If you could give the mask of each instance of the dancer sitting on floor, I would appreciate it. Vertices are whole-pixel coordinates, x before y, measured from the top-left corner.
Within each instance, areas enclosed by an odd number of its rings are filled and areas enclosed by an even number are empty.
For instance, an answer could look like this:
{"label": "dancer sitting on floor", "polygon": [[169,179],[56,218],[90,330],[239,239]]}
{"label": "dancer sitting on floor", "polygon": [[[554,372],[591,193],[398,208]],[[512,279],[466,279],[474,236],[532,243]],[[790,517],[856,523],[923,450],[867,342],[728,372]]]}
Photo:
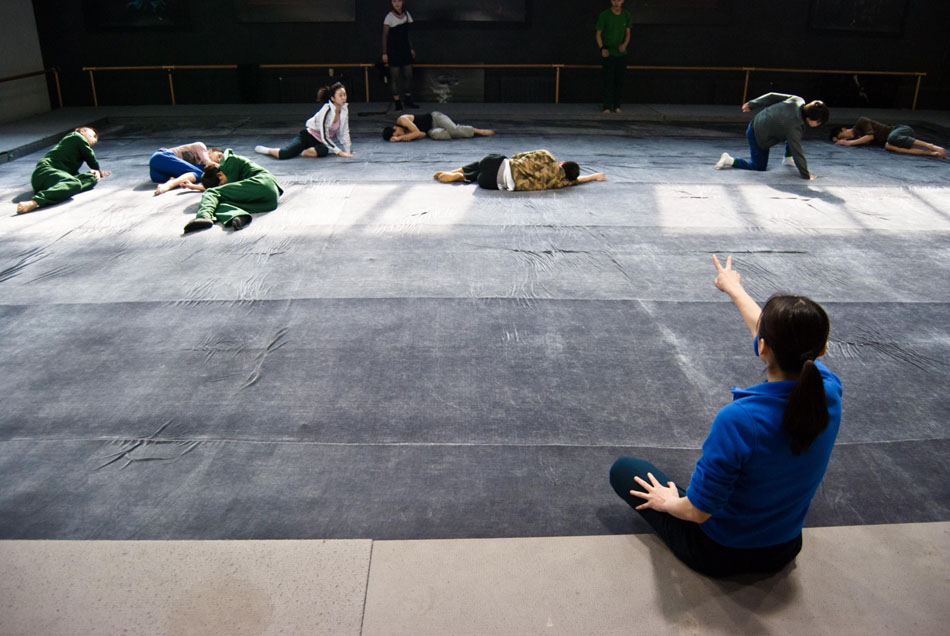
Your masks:
{"label": "dancer sitting on floor", "polygon": [[921,155],[942,158],[947,158],[947,151],[942,147],[916,139],[914,130],[909,126],[901,124],[892,126],[861,116],[851,128],[839,127],[832,131],[831,139],[836,145],[851,146],[870,144],[882,146],[889,151],[902,154]]}
{"label": "dancer sitting on floor", "polygon": [[321,108],[306,122],[305,126],[289,144],[282,148],[272,148],[261,145],[255,146],[255,152],[280,159],[288,159],[302,155],[306,157],[325,157],[331,153],[347,158],[352,157],[348,118],[347,93],[342,83],[338,82],[330,86],[325,86],[318,90],[317,102],[325,102]]}
{"label": "dancer sitting on floor", "polygon": [[237,232],[252,222],[251,214],[267,212],[277,209],[279,196],[284,193],[270,172],[244,157],[233,154],[232,149],[226,149],[219,165],[210,165],[205,168],[199,185],[186,182],[182,184],[184,188],[203,192],[196,218],[184,226],[185,234],[209,228],[217,221]]}
{"label": "dancer sitting on floor", "polygon": [[755,353],[765,366],[766,382],[743,389],[733,388],[733,401],[719,411],[704,442],[687,490],[680,489],[662,471],[645,460],[628,457],[617,459],[610,471],[610,483],[619,496],[636,509],[680,560],[701,574],[716,577],[747,573],[774,573],[793,560],[802,547],[802,528],[809,505],[826,471],[840,423],[842,387],[840,380],[816,359],[826,352],[830,321],[821,306],[808,298],[774,294],[761,309],[742,287],[740,274],[732,268],[732,258],[728,257],[724,268],[715,255],[716,287],[729,295],[754,338]]}
{"label": "dancer sitting on floor", "polygon": [[[102,171],[92,148],[98,141],[98,132],[89,126],[84,126],[67,135],[38,161],[32,174],[31,185],[35,194],[30,200],[17,203],[16,214],[22,214],[69,199],[75,194],[94,188],[101,178],[110,176],[111,171]],[[85,161],[91,171],[79,174],[79,169]]]}
{"label": "dancer sitting on floor", "polygon": [[592,181],[606,181],[604,173],[579,176],[580,167],[576,162],[570,161],[558,162],[549,151],[541,149],[517,154],[510,158],[497,154],[490,154],[477,161],[451,171],[437,171],[433,177],[443,183],[459,182],[474,183],[483,188],[510,191],[533,191],[562,188]]}
{"label": "dancer sitting on floor", "polygon": [[160,184],[156,187],[155,195],[159,195],[178,187],[186,182],[195,183],[201,178],[204,166],[220,164],[223,152],[220,148],[209,148],[201,141],[170,148],[161,148],[152,155],[149,161],[150,179],[154,182]]}
{"label": "dancer sitting on floor", "polygon": [[404,114],[398,117],[394,125],[385,127],[382,132],[383,140],[393,142],[407,142],[428,137],[437,140],[447,140],[465,138],[471,138],[475,136],[490,136],[495,134],[493,130],[475,128],[468,125],[458,125],[447,116],[439,111],[434,111],[430,113],[414,114]]}
{"label": "dancer sitting on floor", "polygon": [[716,170],[734,167],[739,169],[763,171],[767,170],[770,147],[785,141],[785,165],[795,165],[801,177],[808,180],[815,177],[809,173],[801,142],[806,121],[809,127],[818,127],[828,120],[830,112],[823,102],[816,100],[806,104],[801,97],[778,93],[768,93],[748,102],[741,107],[743,112],[758,111],[748,127],[746,134],[750,148],[751,160],[735,159],[727,153],[723,153],[715,166]]}

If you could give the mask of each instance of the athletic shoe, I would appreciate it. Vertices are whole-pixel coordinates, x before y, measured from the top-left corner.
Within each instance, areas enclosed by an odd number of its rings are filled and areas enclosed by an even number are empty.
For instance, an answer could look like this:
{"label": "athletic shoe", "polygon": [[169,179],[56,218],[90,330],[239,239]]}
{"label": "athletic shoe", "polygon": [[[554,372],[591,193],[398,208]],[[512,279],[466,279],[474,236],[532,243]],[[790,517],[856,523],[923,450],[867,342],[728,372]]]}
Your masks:
{"label": "athletic shoe", "polygon": [[197,217],[185,225],[183,232],[185,234],[208,229],[213,226],[213,222],[211,219],[204,217]]}
{"label": "athletic shoe", "polygon": [[724,152],[719,159],[715,165],[715,169],[720,170],[724,168],[732,168],[734,159],[728,154]]}
{"label": "athletic shoe", "polygon": [[229,227],[235,231],[238,231],[244,228],[249,223],[249,219],[245,220],[242,216],[236,216],[228,223],[228,227]]}
{"label": "athletic shoe", "polygon": [[267,155],[269,154],[268,150],[270,150],[268,148],[262,145],[257,145],[254,149],[255,153]]}
{"label": "athletic shoe", "polygon": [[783,158],[782,165],[785,166],[790,166],[794,167],[795,165],[793,158],[791,156],[787,156]]}

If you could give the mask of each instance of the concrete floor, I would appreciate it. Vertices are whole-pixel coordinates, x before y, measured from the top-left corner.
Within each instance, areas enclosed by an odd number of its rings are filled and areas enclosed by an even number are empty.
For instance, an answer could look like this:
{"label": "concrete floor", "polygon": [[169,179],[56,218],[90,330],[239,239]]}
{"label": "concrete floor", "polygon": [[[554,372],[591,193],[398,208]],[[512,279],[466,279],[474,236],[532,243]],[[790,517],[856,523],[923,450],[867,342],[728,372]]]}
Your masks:
{"label": "concrete floor", "polygon": [[[876,315],[852,338],[846,320],[835,324],[833,357],[851,373],[845,396],[864,395],[864,412],[881,414],[877,427],[844,429],[809,525],[805,532],[805,547],[793,568],[770,580],[714,582],[698,576],[676,563],[651,535],[630,534],[633,514],[609,492],[604,477],[590,466],[630,444],[624,426],[600,430],[593,442],[588,429],[553,426],[523,446],[589,446],[592,453],[575,457],[577,472],[534,483],[500,469],[491,480],[470,473],[445,486],[446,491],[509,489],[496,499],[464,501],[466,523],[437,524],[442,506],[373,493],[375,525],[354,525],[348,510],[296,504],[295,485],[316,476],[274,473],[284,454],[256,467],[255,481],[230,484],[239,491],[274,481],[265,498],[282,504],[252,536],[287,536],[285,541],[1,541],[0,548],[0,634],[272,634],[586,634],[671,633],[944,634],[948,620],[950,525],[946,467],[918,475],[914,468],[945,465],[946,294],[949,163],[882,156],[862,149],[838,159],[837,149],[815,144],[807,152],[822,180],[804,187],[776,165],[765,175],[695,170],[716,160],[688,139],[669,142],[674,152],[647,156],[600,150],[595,140],[577,147],[595,168],[607,171],[627,205],[621,211],[595,206],[590,221],[608,246],[604,260],[542,262],[488,258],[477,244],[456,261],[441,260],[454,247],[445,237],[473,226],[496,228],[492,241],[524,240],[600,254],[600,241],[541,229],[557,215],[578,214],[571,199],[493,199],[429,181],[413,186],[426,202],[416,219],[393,207],[377,207],[402,164],[309,176],[307,163],[270,164],[296,187],[316,189],[331,203],[330,222],[308,216],[301,194],[236,237],[209,231],[193,257],[262,261],[288,247],[265,241],[291,229],[312,242],[352,223],[356,234],[346,249],[365,257],[324,277],[322,263],[303,278],[273,270],[268,285],[204,288],[185,276],[157,282],[127,260],[109,259],[112,276],[92,277],[85,287],[58,286],[55,277],[97,256],[82,252],[88,237],[128,232],[124,258],[149,241],[165,260],[178,247],[182,200],[162,199],[161,210],[100,208],[141,195],[142,175],[121,175],[60,209],[0,220],[5,239],[71,247],[34,277],[5,284],[2,303],[16,308],[108,306],[147,300],[185,306],[222,298],[243,311],[242,301],[279,300],[287,288],[304,298],[367,297],[502,297],[512,289],[523,299],[634,300],[658,314],[667,295],[702,306],[709,296],[708,250],[748,248],[752,290],[760,296],[786,280],[819,288],[822,302],[841,302],[840,317],[859,316],[865,304],[882,301],[905,312],[913,348],[896,350],[873,339]],[[128,432],[107,430],[81,441],[105,442],[152,472],[97,473],[84,464],[68,475],[78,490],[52,506],[39,490],[6,480],[0,525],[19,538],[235,537],[258,521],[236,515],[199,478],[185,514],[164,515],[137,492],[154,491],[162,503],[187,499],[172,478],[193,479],[184,461],[158,472],[165,449],[129,448]],[[69,109],[0,128],[0,161],[35,153],[80,122],[207,117],[208,107],[144,107],[129,109]],[[71,441],[52,428],[36,441],[28,425],[40,419],[35,400],[8,400],[8,408],[26,416],[5,417],[5,454],[22,457],[37,482],[57,459],[43,450]],[[603,124],[638,127],[665,122],[743,122],[746,116],[722,107],[636,106]],[[552,118],[552,106],[453,105],[452,116],[480,123],[503,113],[530,120]],[[669,443],[666,429],[637,432],[688,470],[703,426]],[[664,342],[677,344],[676,355],[717,352],[667,316]],[[216,107],[219,117],[297,116],[301,105]],[[520,509],[515,492],[544,501],[552,487],[591,506]],[[885,120],[950,128],[949,114],[893,111],[867,114]],[[934,394],[912,408],[888,394],[886,382],[910,380]],[[467,146],[414,145],[424,161],[455,166]],[[599,397],[564,383],[557,398],[595,410]],[[467,317],[446,310],[432,310],[433,322],[446,331]],[[498,443],[458,421],[467,448]],[[722,363],[688,378],[699,389],[713,388]],[[590,106],[561,105],[557,119],[590,120]],[[555,343],[523,328],[510,336],[550,351]],[[419,242],[393,256],[379,240],[413,236]],[[205,462],[219,466],[227,441],[210,440]],[[553,135],[517,138],[523,149],[562,142]],[[413,437],[386,442],[431,447],[439,456],[454,450]],[[109,422],[109,407],[83,401],[96,423]],[[800,241],[816,256],[770,256],[777,243],[794,255]],[[723,133],[719,150],[741,151],[745,140]],[[17,171],[29,175],[30,165],[0,165],[0,180]],[[117,159],[136,145],[115,139],[110,151]],[[33,379],[46,371],[27,360],[18,370]],[[607,191],[593,183],[582,196],[599,202]],[[876,463],[880,470],[858,489],[854,480]],[[86,506],[80,492],[99,489],[103,499]],[[372,540],[379,537],[464,537],[429,540]],[[817,265],[831,262],[843,273],[827,277]],[[588,287],[582,268],[598,272],[596,289]],[[520,515],[535,517],[526,525],[499,526]],[[344,212],[344,203],[364,215],[356,224]],[[24,191],[4,185],[4,204]],[[544,528],[544,539],[524,535],[524,528]],[[834,120],[845,123],[859,113],[838,111]],[[680,241],[674,253],[651,247]],[[635,286],[621,273],[642,272]],[[719,327],[720,320],[703,309],[700,315]],[[468,539],[482,534],[525,538]],[[537,464],[554,475],[546,455]],[[715,397],[696,412],[717,408]],[[56,407],[69,420],[69,402]],[[910,490],[927,496],[906,502]],[[467,409],[485,400],[476,394]]]}

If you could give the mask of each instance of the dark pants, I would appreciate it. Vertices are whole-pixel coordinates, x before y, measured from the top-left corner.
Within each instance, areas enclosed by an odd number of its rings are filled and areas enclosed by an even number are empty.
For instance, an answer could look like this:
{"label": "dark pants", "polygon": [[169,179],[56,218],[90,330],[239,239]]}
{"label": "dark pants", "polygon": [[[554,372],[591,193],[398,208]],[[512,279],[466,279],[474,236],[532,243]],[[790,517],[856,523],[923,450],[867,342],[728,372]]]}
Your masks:
{"label": "dark pants", "polygon": [[[777,572],[794,559],[802,547],[802,535],[788,542],[766,547],[743,549],[724,546],[710,539],[697,523],[681,520],[667,513],[651,510],[637,510],[678,559],[697,572],[712,577],[722,577],[740,574]],[[647,473],[652,473],[664,487],[671,479],[647,461],[629,457],[624,457],[617,460],[610,469],[610,483],[619,496],[634,508],[646,501],[629,493],[630,489],[644,491],[634,480],[635,475],[650,483]],[[686,491],[679,489],[682,496]]]}
{"label": "dark pants", "polygon": [[463,174],[464,178],[467,183],[476,182],[481,188],[498,190],[497,179],[498,170],[506,156],[498,154],[490,154],[477,161],[466,165],[462,167]]}
{"label": "dark pants", "polygon": [[315,148],[318,157],[326,157],[329,153],[327,146],[317,140],[307,129],[303,129],[297,135],[288,145],[279,149],[278,154],[278,159],[287,159],[297,157],[307,148]]}
{"label": "dark pants", "polygon": [[[738,158],[734,159],[733,167],[741,169],[761,171],[766,171],[769,157],[769,148],[762,148],[757,143],[752,124],[750,123],[747,129],[746,135],[750,148],[750,160]],[[785,156],[790,156],[787,143],[785,144]]]}
{"label": "dark pants", "polygon": [[602,59],[604,90],[603,110],[615,110],[620,108],[623,97],[623,85],[626,63],[626,56],[609,56]]}

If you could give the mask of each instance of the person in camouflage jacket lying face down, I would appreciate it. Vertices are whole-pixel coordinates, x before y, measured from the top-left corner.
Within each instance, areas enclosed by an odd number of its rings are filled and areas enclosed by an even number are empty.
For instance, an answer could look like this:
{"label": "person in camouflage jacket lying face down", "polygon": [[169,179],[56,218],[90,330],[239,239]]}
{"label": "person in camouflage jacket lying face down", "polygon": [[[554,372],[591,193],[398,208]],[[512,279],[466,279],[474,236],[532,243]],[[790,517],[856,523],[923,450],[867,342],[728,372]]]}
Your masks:
{"label": "person in camouflage jacket lying face down", "polygon": [[561,188],[591,181],[604,181],[607,177],[602,173],[580,176],[580,166],[572,161],[558,162],[549,151],[541,149],[517,154],[509,158],[498,154],[490,154],[477,161],[451,171],[439,171],[434,174],[434,178],[444,183],[458,182],[477,183],[481,188],[509,191],[535,191]]}

